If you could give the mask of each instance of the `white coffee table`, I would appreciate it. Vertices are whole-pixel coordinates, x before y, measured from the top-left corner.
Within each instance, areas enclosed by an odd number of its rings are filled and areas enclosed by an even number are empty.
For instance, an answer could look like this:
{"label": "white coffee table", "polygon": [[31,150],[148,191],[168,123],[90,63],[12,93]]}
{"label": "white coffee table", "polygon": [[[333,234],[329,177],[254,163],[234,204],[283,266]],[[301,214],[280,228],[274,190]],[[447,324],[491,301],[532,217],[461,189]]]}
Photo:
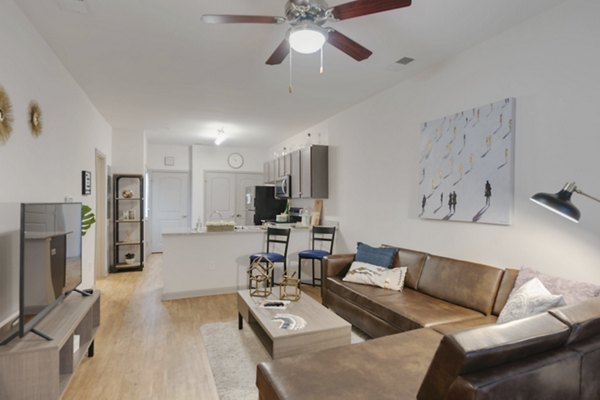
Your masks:
{"label": "white coffee table", "polygon": [[[286,309],[268,309],[259,307],[256,302],[265,299],[250,296],[248,290],[238,291],[238,299],[239,329],[242,329],[244,320],[248,323],[273,359],[302,353],[322,350],[351,343],[351,325],[331,311],[304,293],[298,301],[290,303]],[[306,326],[299,330],[288,330],[280,328],[280,323],[272,320],[276,314],[291,314],[303,318],[306,322]],[[273,294],[266,299],[278,300],[278,297]]]}

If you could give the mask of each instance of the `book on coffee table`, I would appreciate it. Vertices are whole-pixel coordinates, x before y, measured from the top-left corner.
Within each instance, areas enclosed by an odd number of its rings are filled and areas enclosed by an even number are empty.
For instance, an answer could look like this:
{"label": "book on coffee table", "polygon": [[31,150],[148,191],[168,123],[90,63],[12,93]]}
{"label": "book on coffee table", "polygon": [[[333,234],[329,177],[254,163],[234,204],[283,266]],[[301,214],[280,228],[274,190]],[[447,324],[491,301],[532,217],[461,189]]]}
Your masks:
{"label": "book on coffee table", "polygon": [[261,299],[263,300],[259,300],[255,303],[257,303],[258,307],[268,309],[286,309],[288,304],[291,302],[287,300],[279,300],[265,299]]}

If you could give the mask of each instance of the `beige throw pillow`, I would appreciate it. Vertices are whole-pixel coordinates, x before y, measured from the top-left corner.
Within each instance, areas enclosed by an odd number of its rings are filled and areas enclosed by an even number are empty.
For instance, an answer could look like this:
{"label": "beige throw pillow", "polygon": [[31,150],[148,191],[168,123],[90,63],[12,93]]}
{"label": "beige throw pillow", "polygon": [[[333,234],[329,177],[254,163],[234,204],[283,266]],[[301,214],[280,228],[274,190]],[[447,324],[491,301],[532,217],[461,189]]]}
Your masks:
{"label": "beige throw pillow", "polygon": [[565,303],[562,295],[552,295],[544,286],[539,279],[533,278],[511,293],[497,320],[498,324],[509,322],[515,320],[524,318],[545,312],[552,308],[566,304]]}
{"label": "beige throw pillow", "polygon": [[402,267],[390,269],[358,261],[354,261],[351,266],[348,272],[343,279],[344,281],[381,287],[385,289],[400,291],[403,289],[404,282],[407,271],[407,267]]}

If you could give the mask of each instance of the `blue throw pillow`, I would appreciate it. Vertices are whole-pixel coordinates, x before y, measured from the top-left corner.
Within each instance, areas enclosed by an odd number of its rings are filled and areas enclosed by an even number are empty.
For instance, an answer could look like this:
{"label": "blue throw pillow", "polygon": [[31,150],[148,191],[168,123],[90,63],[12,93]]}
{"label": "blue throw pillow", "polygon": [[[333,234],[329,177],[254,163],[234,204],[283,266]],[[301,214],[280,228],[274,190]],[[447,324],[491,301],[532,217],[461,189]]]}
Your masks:
{"label": "blue throw pillow", "polygon": [[361,242],[357,242],[357,251],[355,259],[357,261],[363,262],[382,267],[389,268],[392,266],[393,260],[398,250],[397,248],[389,247],[384,247],[378,248],[372,247]]}

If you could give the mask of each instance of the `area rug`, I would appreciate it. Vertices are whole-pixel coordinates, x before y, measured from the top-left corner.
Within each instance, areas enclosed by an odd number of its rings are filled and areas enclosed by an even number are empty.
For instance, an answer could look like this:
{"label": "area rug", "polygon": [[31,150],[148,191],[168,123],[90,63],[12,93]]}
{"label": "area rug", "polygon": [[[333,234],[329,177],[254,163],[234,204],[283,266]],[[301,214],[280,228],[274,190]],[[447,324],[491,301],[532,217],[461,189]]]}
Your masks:
{"label": "area rug", "polygon": [[[200,329],[205,346],[220,400],[255,400],[259,397],[255,384],[256,370],[256,364],[271,359],[251,329],[246,325],[243,330],[239,330],[237,320],[203,325]],[[357,343],[365,340],[365,335],[353,329],[351,341]]]}

